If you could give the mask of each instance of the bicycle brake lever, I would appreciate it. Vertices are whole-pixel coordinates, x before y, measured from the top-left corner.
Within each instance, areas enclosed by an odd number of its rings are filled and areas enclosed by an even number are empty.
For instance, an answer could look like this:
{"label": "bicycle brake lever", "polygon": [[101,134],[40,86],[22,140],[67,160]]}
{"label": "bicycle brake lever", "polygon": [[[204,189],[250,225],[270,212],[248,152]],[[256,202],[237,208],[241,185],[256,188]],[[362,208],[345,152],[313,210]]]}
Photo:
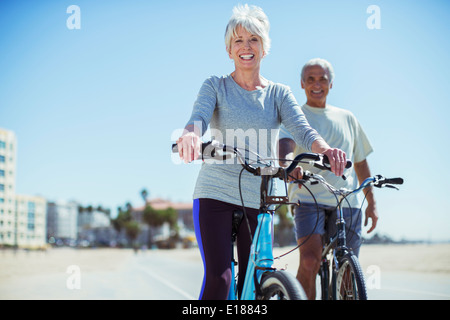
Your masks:
{"label": "bicycle brake lever", "polygon": [[384,184],[383,187],[386,187],[398,190],[400,189],[395,186],[390,184]]}

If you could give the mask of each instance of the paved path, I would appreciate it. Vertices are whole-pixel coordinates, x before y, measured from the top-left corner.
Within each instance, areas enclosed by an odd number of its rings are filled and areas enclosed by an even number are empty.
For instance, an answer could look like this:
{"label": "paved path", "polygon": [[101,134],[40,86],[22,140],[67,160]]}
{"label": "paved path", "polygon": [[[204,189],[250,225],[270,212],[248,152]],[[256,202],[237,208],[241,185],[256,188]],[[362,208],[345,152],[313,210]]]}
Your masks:
{"label": "paved path", "polygon": [[[203,267],[197,250],[147,251],[135,254],[131,251],[98,250],[84,251],[66,249],[45,254],[41,253],[20,254],[16,256],[0,255],[0,299],[133,299],[166,300],[195,300],[198,296],[203,276]],[[370,260],[363,256],[362,264],[365,271],[369,289],[368,294],[370,299],[402,300],[415,299],[450,300],[450,272],[424,272],[389,268],[382,264],[372,265]],[[277,262],[278,266],[287,267],[288,272],[296,273],[298,255],[295,253]]]}

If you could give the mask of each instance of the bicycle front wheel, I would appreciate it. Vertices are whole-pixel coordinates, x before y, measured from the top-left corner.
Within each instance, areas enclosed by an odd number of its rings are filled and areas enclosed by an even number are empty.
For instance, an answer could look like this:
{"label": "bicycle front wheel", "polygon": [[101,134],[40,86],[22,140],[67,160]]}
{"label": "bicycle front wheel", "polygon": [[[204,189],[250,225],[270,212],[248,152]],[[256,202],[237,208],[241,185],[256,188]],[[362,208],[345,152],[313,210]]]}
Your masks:
{"label": "bicycle front wheel", "polygon": [[336,275],[335,281],[335,296],[337,300],[367,300],[367,296],[366,287],[364,276],[360,265],[357,257],[353,253],[349,252],[342,257],[339,262],[339,268]]}
{"label": "bicycle front wheel", "polygon": [[307,300],[306,294],[300,284],[295,277],[285,271],[282,270],[278,271],[268,272],[263,274],[260,287],[262,295],[258,299],[265,300]]}

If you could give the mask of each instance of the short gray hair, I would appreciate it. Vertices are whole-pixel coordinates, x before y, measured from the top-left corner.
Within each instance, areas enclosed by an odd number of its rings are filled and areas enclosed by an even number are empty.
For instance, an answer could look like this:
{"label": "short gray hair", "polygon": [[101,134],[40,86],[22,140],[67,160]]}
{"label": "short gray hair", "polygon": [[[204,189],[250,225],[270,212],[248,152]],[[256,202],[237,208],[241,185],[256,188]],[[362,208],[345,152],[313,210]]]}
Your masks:
{"label": "short gray hair", "polygon": [[266,55],[270,52],[271,41],[269,37],[269,33],[270,25],[267,17],[263,10],[259,7],[246,5],[239,5],[233,8],[233,13],[226,28],[225,37],[225,44],[228,51],[231,46],[231,39],[237,35],[237,29],[240,25],[249,32],[258,36],[261,37],[263,49]]}
{"label": "short gray hair", "polygon": [[323,68],[328,74],[330,78],[330,83],[332,83],[334,79],[334,70],[331,64],[331,63],[324,59],[318,58],[314,58],[310,60],[303,66],[301,73],[301,80],[304,81],[304,73],[306,69],[307,68],[313,66],[319,66]]}

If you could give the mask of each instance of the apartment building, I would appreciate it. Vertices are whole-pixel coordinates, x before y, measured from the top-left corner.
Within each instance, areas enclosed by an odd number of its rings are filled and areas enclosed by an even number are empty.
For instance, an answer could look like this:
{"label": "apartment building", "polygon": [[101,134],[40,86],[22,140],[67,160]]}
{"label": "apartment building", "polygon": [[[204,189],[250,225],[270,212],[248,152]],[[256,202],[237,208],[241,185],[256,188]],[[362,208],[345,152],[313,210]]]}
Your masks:
{"label": "apartment building", "polygon": [[15,191],[16,187],[16,176],[17,140],[14,132],[0,128],[0,246],[9,246],[25,248],[43,248],[46,244],[46,201],[43,197],[21,195],[17,195]]}
{"label": "apartment building", "polygon": [[15,243],[19,247],[34,249],[45,247],[47,241],[46,234],[46,199],[38,196],[16,195],[15,199],[16,204],[15,209]]}
{"label": "apartment building", "polygon": [[13,132],[0,128],[0,245],[8,245],[12,246],[16,245],[15,227],[16,223],[15,218],[15,187],[16,165],[16,138]]}

